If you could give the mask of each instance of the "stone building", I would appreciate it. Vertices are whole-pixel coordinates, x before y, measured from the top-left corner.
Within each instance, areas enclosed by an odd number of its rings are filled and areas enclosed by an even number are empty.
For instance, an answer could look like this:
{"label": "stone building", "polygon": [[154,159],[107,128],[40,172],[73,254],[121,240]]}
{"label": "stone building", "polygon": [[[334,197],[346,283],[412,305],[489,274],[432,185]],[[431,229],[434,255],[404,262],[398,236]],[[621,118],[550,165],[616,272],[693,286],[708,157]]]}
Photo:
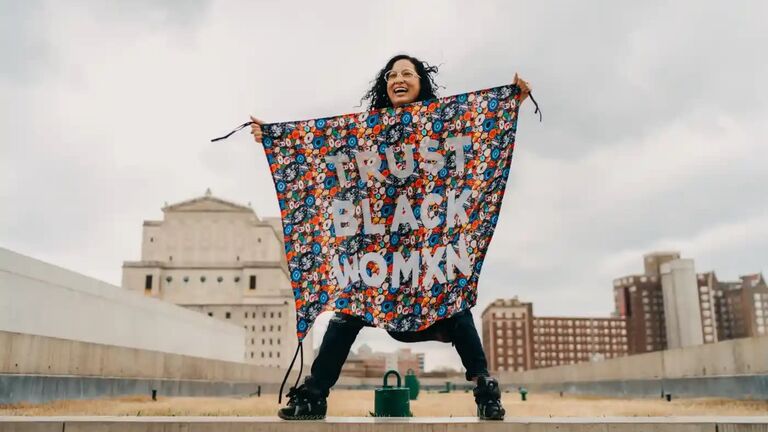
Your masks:
{"label": "stone building", "polygon": [[[163,207],[163,220],[145,220],[143,230],[141,261],[124,261],[122,287],[170,302],[207,315],[212,318],[240,325],[245,329],[245,362],[266,366],[283,366],[289,362],[297,346],[295,308],[285,260],[281,221],[276,218],[261,218],[249,207],[215,197],[208,189],[204,196]],[[312,361],[312,339],[309,335],[305,340],[305,364]]]}

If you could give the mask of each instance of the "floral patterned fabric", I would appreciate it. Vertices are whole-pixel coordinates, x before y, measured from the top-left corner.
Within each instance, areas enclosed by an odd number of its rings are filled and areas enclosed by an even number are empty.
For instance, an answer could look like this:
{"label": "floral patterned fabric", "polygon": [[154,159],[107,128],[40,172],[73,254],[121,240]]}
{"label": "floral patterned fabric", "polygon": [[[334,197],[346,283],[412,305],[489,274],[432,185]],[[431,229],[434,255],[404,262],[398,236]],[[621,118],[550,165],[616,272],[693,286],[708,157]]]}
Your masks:
{"label": "floral patterned fabric", "polygon": [[519,87],[509,85],[391,108],[319,119],[263,125],[263,144],[276,188],[282,216],[285,248],[297,315],[297,337],[302,340],[322,311],[336,311],[362,318],[371,325],[394,331],[418,331],[476,304],[477,284],[485,255],[496,225],[513,153],[517,123]]}

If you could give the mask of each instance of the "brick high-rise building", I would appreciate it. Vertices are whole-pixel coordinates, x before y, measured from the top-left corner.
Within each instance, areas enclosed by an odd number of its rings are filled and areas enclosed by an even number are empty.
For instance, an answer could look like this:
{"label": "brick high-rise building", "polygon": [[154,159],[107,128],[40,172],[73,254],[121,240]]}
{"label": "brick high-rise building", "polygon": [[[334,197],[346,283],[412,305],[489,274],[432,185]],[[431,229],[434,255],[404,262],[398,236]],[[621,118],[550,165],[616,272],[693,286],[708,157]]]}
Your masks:
{"label": "brick high-rise building", "polygon": [[663,298],[660,275],[631,275],[613,280],[615,307],[614,316],[626,319],[627,323],[629,354],[636,354],[666,349],[667,345]]}
{"label": "brick high-rise building", "polygon": [[630,354],[636,354],[712,342],[716,342],[713,318],[705,316],[704,310],[710,309],[708,314],[712,315],[712,303],[708,293],[701,292],[700,287],[702,282],[695,273],[693,260],[680,258],[680,252],[657,252],[644,255],[644,274],[623,276],[614,280],[615,316],[626,318],[628,322]]}
{"label": "brick high-rise building", "polygon": [[661,276],[661,269],[662,265],[681,258],[680,252],[674,251],[664,251],[662,252],[656,252],[645,254],[643,258],[644,260],[644,274],[648,276]]}
{"label": "brick high-rise building", "polygon": [[585,318],[563,317],[543,317],[534,319],[534,368],[547,367],[624,356],[628,354],[628,338],[626,324],[626,320],[622,318]]}
{"label": "brick high-rise building", "polygon": [[768,334],[768,287],[762,274],[756,274],[741,276],[739,282],[719,282],[713,272],[707,274],[709,283],[705,287],[714,292],[718,340],[722,340],[746,337],[762,336]]}
{"label": "brick high-rise building", "polygon": [[695,274],[693,259],[681,259],[679,252],[657,252],[644,255],[644,274],[620,277],[613,281],[615,308],[612,318],[535,317],[531,303],[520,302],[517,298],[493,301],[482,313],[482,338],[490,368],[499,371],[517,371],[662,350],[736,338],[768,335],[768,286],[762,274],[742,275],[739,282],[719,282],[714,272]]}
{"label": "brick high-rise building", "polygon": [[717,308],[722,307],[722,303],[719,303],[719,297],[723,292],[723,288],[726,284],[719,282],[716,277],[715,271],[697,274],[697,278],[700,301],[702,325],[702,329],[704,337],[704,343],[713,343],[718,341],[732,338],[730,326],[726,323],[725,326],[719,320],[721,313]]}
{"label": "brick high-rise building", "polygon": [[[626,317],[628,322],[630,354],[661,350],[675,347],[668,343],[670,334],[668,322],[674,322],[677,343],[687,340],[687,344],[712,343],[730,339],[768,334],[768,289],[762,274],[743,276],[739,282],[723,282],[718,280],[714,272],[694,274],[692,261],[681,259],[678,252],[662,252],[644,255],[645,274],[625,276],[614,280],[615,316]],[[668,317],[664,307],[675,311],[675,317]],[[667,272],[666,300],[664,285],[664,268]],[[700,342],[695,333],[702,335]]]}
{"label": "brick high-rise building", "polygon": [[531,303],[519,301],[517,297],[510,299],[497,299],[485,308],[481,314],[483,347],[491,370],[504,371],[520,371],[534,368],[533,342],[533,315]]}
{"label": "brick high-rise building", "polygon": [[626,355],[628,351],[626,320],[619,318],[534,317],[531,303],[520,302],[517,298],[507,300],[499,299],[490,304],[482,313],[482,325],[483,343],[491,370],[504,371],[518,371],[580,362]]}

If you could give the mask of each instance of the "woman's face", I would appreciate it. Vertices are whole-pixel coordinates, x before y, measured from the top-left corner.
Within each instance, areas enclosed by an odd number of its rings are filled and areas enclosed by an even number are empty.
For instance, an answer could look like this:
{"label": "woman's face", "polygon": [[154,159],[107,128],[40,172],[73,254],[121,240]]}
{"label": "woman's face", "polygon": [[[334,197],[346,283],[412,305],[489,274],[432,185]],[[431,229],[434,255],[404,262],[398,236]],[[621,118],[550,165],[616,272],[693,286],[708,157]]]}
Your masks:
{"label": "woman's face", "polygon": [[390,71],[388,71],[387,84],[387,94],[393,106],[396,107],[416,101],[420,91],[420,78],[416,73],[416,69],[414,65],[410,60],[404,59],[400,59],[394,63]]}

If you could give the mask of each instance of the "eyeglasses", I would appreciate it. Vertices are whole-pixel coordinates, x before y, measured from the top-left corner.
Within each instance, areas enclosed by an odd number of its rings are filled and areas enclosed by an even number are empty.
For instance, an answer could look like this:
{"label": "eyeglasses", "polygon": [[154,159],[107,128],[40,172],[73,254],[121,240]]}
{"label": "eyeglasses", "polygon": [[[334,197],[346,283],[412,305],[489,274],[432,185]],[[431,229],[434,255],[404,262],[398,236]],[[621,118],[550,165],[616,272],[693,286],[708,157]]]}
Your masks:
{"label": "eyeglasses", "polygon": [[384,79],[387,81],[391,81],[397,79],[398,76],[400,76],[404,79],[420,78],[413,70],[409,69],[405,69],[399,72],[391,69],[384,74]]}

